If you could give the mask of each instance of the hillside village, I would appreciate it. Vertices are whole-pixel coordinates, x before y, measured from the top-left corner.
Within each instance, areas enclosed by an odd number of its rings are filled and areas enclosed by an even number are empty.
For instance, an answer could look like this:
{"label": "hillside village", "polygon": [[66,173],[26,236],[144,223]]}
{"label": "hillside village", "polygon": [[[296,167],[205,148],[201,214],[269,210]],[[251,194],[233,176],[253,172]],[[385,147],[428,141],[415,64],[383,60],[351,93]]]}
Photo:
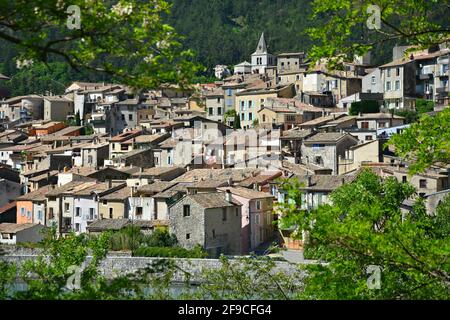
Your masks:
{"label": "hillside village", "polygon": [[[309,210],[329,201],[328,195],[344,184],[351,183],[365,167],[382,177],[393,177],[412,184],[431,210],[449,193],[449,165],[433,166],[424,173],[408,176],[408,163],[403,162],[387,144],[390,137],[408,127],[410,122],[398,111],[416,111],[418,99],[433,101],[434,109],[427,111],[432,116],[449,106],[449,68],[450,48],[445,46],[431,50],[407,51],[408,47],[394,47],[391,63],[373,67],[369,54],[344,64],[342,70],[329,70],[325,61],[313,64],[304,52],[270,54],[263,33],[249,62],[245,61],[232,67],[218,65],[215,70],[218,81],[186,89],[167,84],[155,90],[139,92],[120,84],[73,82],[62,96],[33,94],[0,100],[0,244],[41,241],[43,228],[55,226],[59,235],[116,231],[132,224],[149,233],[158,228],[167,228],[187,250],[200,244],[210,257],[225,255],[247,255],[252,252],[263,253],[275,240],[288,249],[302,249],[302,242],[291,237],[290,230],[279,230],[276,225],[275,202],[284,200],[284,191],[279,185],[282,178],[299,178],[304,194],[304,209]],[[412,210],[412,202],[404,202],[402,210]],[[367,105],[376,106],[371,112],[364,112]]]}

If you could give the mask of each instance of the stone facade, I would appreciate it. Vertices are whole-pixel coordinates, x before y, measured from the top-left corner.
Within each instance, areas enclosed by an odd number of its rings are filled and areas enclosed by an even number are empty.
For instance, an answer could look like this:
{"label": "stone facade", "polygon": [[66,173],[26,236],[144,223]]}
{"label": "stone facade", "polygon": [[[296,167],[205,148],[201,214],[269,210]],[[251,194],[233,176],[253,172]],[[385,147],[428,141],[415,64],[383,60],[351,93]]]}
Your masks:
{"label": "stone facade", "polygon": [[[232,255],[239,255],[241,252],[241,208],[237,205],[233,205],[228,207],[212,208],[205,208],[193,200],[191,196],[186,196],[169,208],[170,232],[175,234],[181,246],[190,249],[199,243],[212,257],[216,257],[221,254]],[[189,215],[185,217],[185,206],[189,206]],[[208,193],[203,196],[208,198]],[[226,220],[223,219],[226,214]]]}

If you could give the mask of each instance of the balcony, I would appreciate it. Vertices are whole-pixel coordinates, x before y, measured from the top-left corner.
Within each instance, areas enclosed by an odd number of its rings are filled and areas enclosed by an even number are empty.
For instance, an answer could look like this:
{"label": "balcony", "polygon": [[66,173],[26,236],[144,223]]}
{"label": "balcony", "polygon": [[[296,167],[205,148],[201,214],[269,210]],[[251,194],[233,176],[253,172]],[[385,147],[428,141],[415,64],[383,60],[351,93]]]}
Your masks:
{"label": "balcony", "polygon": [[419,79],[422,80],[427,80],[432,78],[433,74],[429,73],[424,73],[426,74],[419,74]]}
{"label": "balcony", "polygon": [[90,124],[94,126],[102,126],[106,125],[106,120],[98,119],[100,120],[90,120]]}
{"label": "balcony", "polygon": [[449,92],[449,91],[448,87],[438,87],[440,88],[436,88],[436,93],[440,94]]}

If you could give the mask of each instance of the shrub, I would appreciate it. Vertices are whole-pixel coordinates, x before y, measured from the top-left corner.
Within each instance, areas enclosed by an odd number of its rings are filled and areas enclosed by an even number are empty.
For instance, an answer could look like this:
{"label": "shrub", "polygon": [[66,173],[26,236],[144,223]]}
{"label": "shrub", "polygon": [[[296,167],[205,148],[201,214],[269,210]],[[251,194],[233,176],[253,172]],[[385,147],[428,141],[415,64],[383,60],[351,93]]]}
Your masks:
{"label": "shrub", "polygon": [[184,248],[178,247],[141,247],[136,250],[134,254],[135,256],[146,257],[165,257],[188,258],[206,258],[207,256],[206,252],[199,246],[193,248],[195,249],[189,250]]}
{"label": "shrub", "polygon": [[416,102],[416,109],[419,114],[421,114],[434,111],[434,102],[429,100],[421,99],[417,99]]}
{"label": "shrub", "polygon": [[144,242],[146,246],[151,247],[172,247],[176,246],[178,242],[176,237],[174,234],[170,234],[167,230],[168,229],[155,229],[152,234],[148,235],[150,236],[145,237]]}

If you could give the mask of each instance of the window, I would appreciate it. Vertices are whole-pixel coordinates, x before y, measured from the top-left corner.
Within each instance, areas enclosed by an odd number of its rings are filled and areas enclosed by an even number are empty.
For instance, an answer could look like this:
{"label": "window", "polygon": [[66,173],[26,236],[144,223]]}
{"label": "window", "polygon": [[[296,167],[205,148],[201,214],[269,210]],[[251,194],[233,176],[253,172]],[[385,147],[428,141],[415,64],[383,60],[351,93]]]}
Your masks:
{"label": "window", "polygon": [[209,108],[208,109],[208,115],[211,116],[213,115],[213,108],[211,107]]}
{"label": "window", "polygon": [[258,200],[256,202],[256,208],[257,210],[261,210],[261,202],[262,201]]}
{"label": "window", "polygon": [[190,215],[190,205],[183,205],[183,217],[189,217]]}
{"label": "window", "polygon": [[227,89],[227,96],[232,96],[232,90],[231,89]]}
{"label": "window", "polygon": [[54,216],[54,208],[49,208],[49,219],[52,219]]}
{"label": "window", "polygon": [[238,217],[239,213],[238,207],[237,209],[236,207],[235,212],[236,217]]}
{"label": "window", "polygon": [[93,208],[89,208],[89,220],[93,220],[94,218],[95,209]]}
{"label": "window", "polygon": [[245,120],[245,113],[241,113],[241,121]]}
{"label": "window", "polygon": [[365,140],[368,141],[372,141],[373,139],[374,138],[370,135],[366,136],[365,135]]}
{"label": "window", "polygon": [[398,79],[395,83],[395,90],[398,91],[400,90],[400,82]]}
{"label": "window", "polygon": [[225,208],[221,209],[223,210],[222,213],[222,221],[226,221],[227,219],[227,209]]}
{"label": "window", "polygon": [[39,209],[38,212],[38,220],[42,220],[43,218],[43,213],[41,209]]}
{"label": "window", "polygon": [[186,236],[186,240],[189,240],[190,238],[190,233],[187,233]]}
{"label": "window", "polygon": [[249,101],[248,102],[248,107],[251,108],[253,104],[253,101],[251,100]]}
{"label": "window", "polygon": [[219,96],[217,99],[217,103],[220,103],[221,102],[221,98]]}
{"label": "window", "polygon": [[396,68],[396,76],[400,76],[400,68]]}
{"label": "window", "polygon": [[391,68],[387,69],[387,77],[391,77],[391,69],[389,69]]}
{"label": "window", "polygon": [[30,219],[31,219],[31,214],[32,216],[31,211],[27,211],[27,218]]}
{"label": "window", "polygon": [[69,203],[65,203],[64,206],[64,210],[65,212],[69,212],[70,206],[70,204]]}
{"label": "window", "polygon": [[143,215],[143,207],[136,207],[136,215],[140,217]]}
{"label": "window", "polygon": [[369,127],[369,122],[362,122],[361,124],[361,128],[366,129],[370,128]]}
{"label": "window", "polygon": [[253,119],[253,116],[251,112],[248,114],[249,119],[248,117],[249,122],[250,121],[254,120]]}
{"label": "window", "polygon": [[113,208],[109,208],[109,218],[112,219],[113,219]]}
{"label": "window", "polygon": [[387,82],[386,83],[386,91],[391,91],[391,82],[389,81]]}
{"label": "window", "polygon": [[379,127],[381,128],[385,128],[386,126],[386,122],[379,122]]}
{"label": "window", "polygon": [[125,115],[123,114],[121,114],[121,120],[124,121],[125,121]]}
{"label": "window", "polygon": [[130,113],[128,119],[129,117],[129,121],[132,121],[133,119],[133,115],[131,114]]}
{"label": "window", "polygon": [[75,230],[76,232],[80,232],[80,225],[81,224],[77,223],[75,225]]}
{"label": "window", "polygon": [[220,107],[218,107],[217,111],[217,115],[220,115],[218,116],[222,115],[222,108]]}
{"label": "window", "polygon": [[216,237],[215,229],[212,230],[212,236],[214,240]]}
{"label": "window", "polygon": [[92,155],[88,155],[88,164],[92,164],[93,163],[93,159]]}
{"label": "window", "polygon": [[171,156],[168,156],[167,161],[168,165],[171,165],[172,163],[172,161]]}
{"label": "window", "polygon": [[420,179],[419,184],[420,188],[427,188],[427,180],[425,179]]}
{"label": "window", "polygon": [[260,223],[260,214],[256,214],[255,217],[255,221],[258,226]]}
{"label": "window", "polygon": [[81,215],[81,208],[80,207],[76,207],[76,211],[75,215],[76,217],[80,217]]}
{"label": "window", "polygon": [[20,210],[22,218],[23,217],[25,216],[25,208],[22,207]]}
{"label": "window", "polygon": [[406,183],[407,181],[407,176],[402,176],[402,183]]}
{"label": "window", "polygon": [[371,77],[371,82],[372,84],[376,84],[376,77],[374,76]]}
{"label": "window", "polygon": [[266,120],[266,116],[264,113],[262,116],[262,122],[265,122]]}

